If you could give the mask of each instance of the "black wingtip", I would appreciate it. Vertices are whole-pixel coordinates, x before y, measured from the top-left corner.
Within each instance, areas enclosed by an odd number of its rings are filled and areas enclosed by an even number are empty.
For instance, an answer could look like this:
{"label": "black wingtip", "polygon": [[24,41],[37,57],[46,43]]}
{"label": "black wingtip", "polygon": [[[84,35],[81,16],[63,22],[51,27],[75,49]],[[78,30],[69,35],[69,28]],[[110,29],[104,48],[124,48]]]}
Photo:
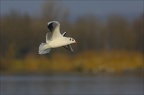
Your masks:
{"label": "black wingtip", "polygon": [[66,32],[65,32],[63,36],[66,36]]}
{"label": "black wingtip", "polygon": [[51,23],[47,26],[48,28],[52,33],[53,27],[53,23]]}

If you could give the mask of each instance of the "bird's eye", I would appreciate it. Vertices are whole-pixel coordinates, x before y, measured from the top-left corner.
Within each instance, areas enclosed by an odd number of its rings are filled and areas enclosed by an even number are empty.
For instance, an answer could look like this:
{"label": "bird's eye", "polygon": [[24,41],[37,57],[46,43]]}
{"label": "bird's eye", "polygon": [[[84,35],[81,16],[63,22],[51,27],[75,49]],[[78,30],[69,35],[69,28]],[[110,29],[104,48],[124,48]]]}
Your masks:
{"label": "bird's eye", "polygon": [[71,42],[71,37],[70,40]]}
{"label": "bird's eye", "polygon": [[74,39],[71,40],[74,41]]}

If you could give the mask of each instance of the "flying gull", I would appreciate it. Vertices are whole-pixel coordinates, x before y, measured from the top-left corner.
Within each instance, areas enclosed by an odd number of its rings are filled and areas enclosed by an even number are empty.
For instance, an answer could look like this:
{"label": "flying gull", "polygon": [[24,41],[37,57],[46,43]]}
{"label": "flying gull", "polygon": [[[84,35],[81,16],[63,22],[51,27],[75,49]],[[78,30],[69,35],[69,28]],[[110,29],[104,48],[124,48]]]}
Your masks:
{"label": "flying gull", "polygon": [[41,43],[39,47],[39,54],[45,54],[50,52],[51,48],[63,47],[66,48],[66,49],[71,51],[72,53],[73,51],[73,50],[70,44],[74,43],[78,43],[71,37],[65,37],[66,33],[65,31],[62,35],[60,32],[60,23],[57,21],[50,21],[52,22],[48,22],[48,26],[47,26],[50,31],[46,34],[46,43]]}

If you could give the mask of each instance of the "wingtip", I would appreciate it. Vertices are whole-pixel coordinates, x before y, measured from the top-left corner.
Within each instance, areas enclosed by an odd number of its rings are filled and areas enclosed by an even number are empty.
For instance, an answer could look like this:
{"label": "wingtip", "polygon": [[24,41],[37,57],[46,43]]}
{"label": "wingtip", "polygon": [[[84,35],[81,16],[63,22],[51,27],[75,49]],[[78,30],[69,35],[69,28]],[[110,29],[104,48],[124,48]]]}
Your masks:
{"label": "wingtip", "polygon": [[54,22],[55,23],[61,24],[57,21],[51,21],[46,24],[50,25],[49,24]]}

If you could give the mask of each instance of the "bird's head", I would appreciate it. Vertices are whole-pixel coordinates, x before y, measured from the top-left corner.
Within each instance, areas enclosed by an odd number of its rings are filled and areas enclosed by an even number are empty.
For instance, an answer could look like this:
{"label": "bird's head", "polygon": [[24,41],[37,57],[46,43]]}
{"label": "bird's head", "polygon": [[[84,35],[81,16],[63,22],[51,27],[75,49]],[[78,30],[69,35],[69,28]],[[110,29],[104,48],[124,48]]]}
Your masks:
{"label": "bird's head", "polygon": [[76,40],[71,37],[68,37],[68,41],[70,44],[74,43],[78,43],[75,41]]}

